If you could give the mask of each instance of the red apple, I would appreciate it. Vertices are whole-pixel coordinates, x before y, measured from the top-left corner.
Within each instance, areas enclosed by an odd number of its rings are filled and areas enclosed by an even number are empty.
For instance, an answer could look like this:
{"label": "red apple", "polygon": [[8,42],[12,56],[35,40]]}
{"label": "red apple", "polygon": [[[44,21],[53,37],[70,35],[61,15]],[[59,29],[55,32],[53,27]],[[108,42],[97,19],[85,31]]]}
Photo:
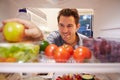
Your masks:
{"label": "red apple", "polygon": [[24,36],[24,25],[21,24],[17,22],[7,22],[3,28],[3,34],[5,39],[9,42],[17,42],[22,41],[22,40]]}

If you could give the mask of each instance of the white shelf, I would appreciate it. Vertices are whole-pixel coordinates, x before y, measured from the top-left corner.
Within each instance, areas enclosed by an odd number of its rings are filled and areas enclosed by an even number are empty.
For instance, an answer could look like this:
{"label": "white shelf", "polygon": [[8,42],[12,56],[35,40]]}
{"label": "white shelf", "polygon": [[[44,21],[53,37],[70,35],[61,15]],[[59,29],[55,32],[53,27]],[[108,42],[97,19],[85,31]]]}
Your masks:
{"label": "white shelf", "polygon": [[0,72],[63,72],[61,73],[66,72],[64,73],[69,72],[80,72],[85,73],[83,72],[87,73],[89,72],[90,73],[105,73],[116,72],[120,73],[120,63],[0,63]]}

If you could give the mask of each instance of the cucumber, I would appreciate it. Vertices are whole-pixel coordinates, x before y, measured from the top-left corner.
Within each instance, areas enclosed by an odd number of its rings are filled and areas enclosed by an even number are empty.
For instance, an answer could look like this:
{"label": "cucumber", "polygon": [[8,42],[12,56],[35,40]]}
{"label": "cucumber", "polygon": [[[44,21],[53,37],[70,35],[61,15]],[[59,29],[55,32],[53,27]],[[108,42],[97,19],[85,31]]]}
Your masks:
{"label": "cucumber", "polygon": [[94,75],[88,74],[84,74],[80,77],[82,77],[82,80],[95,80],[94,77]]}

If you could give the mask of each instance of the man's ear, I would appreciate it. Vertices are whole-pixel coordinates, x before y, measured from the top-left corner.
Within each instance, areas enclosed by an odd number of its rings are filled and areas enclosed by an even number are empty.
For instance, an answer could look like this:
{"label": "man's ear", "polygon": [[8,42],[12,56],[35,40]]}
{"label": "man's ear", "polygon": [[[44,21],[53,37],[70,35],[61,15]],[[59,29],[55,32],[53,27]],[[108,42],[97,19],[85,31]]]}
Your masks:
{"label": "man's ear", "polygon": [[77,24],[76,28],[77,26],[77,31],[80,27],[80,24]]}

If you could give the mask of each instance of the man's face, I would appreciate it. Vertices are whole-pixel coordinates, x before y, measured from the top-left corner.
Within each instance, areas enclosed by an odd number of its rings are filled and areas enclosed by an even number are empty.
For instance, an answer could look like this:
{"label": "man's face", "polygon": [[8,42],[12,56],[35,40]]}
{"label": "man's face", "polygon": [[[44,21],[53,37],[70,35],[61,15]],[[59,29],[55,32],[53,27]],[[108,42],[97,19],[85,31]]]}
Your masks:
{"label": "man's face", "polygon": [[74,38],[75,39],[76,34],[75,34],[77,30],[79,27],[80,26],[75,24],[75,20],[74,17],[70,16],[69,17],[65,16],[60,16],[59,22],[58,25],[59,31],[62,38],[66,43],[70,43],[73,42]]}

